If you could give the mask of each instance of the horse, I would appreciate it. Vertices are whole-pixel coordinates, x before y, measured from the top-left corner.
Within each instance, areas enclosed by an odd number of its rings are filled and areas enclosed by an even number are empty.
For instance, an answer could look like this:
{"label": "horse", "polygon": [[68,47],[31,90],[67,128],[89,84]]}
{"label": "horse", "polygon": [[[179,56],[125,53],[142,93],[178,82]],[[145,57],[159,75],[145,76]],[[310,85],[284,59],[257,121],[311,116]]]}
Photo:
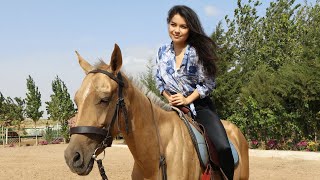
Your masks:
{"label": "horse", "polygon": [[[195,149],[188,131],[185,125],[175,111],[172,111],[169,105],[160,100],[156,95],[146,89],[136,80],[128,77],[121,72],[122,62],[122,55],[119,46],[115,44],[110,61],[110,65],[101,60],[94,67],[90,64],[76,51],[78,58],[79,64],[86,74],[80,87],[75,94],[74,100],[78,109],[75,126],[68,145],[64,152],[65,160],[71,171],[80,175],[88,175],[92,169],[96,155],[102,153],[104,148],[111,145],[113,138],[121,133],[134,159],[134,163],[131,178],[135,180],[148,179],[152,180],[157,179],[167,179],[191,180],[200,179],[204,170],[201,166]],[[248,144],[244,136],[238,128],[232,123],[227,121],[223,121],[227,134],[239,154],[239,163],[235,168],[234,179],[249,179],[249,167]],[[222,179],[218,172],[214,179]]]}

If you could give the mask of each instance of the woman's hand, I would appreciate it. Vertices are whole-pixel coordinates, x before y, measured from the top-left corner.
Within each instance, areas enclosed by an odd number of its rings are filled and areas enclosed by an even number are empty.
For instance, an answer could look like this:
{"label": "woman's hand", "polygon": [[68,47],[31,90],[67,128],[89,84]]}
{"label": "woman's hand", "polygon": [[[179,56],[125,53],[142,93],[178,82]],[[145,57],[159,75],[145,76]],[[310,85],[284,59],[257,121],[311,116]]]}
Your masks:
{"label": "woman's hand", "polygon": [[182,106],[180,105],[184,106],[189,104],[190,102],[189,103],[188,98],[184,97],[182,94],[178,93],[177,94],[171,95],[168,100],[169,100],[169,104],[175,106]]}
{"label": "woman's hand", "polygon": [[180,93],[179,93],[172,95],[169,93],[165,91],[162,92],[162,94],[168,101],[171,106],[184,106],[188,105],[200,97],[199,92],[198,94],[197,88],[192,94],[187,97],[185,97]]}

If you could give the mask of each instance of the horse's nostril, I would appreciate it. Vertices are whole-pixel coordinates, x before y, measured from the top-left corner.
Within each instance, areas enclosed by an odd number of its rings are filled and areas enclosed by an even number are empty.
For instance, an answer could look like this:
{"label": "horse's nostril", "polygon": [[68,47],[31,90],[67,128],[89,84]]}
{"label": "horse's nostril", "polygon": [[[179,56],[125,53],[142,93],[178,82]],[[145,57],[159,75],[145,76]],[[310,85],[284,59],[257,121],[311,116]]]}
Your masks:
{"label": "horse's nostril", "polygon": [[80,158],[80,153],[76,152],[74,157],[73,160],[75,162],[79,160]]}
{"label": "horse's nostril", "polygon": [[79,168],[81,168],[83,165],[83,160],[82,162],[80,153],[76,152],[74,158],[73,159],[73,163],[74,167]]}

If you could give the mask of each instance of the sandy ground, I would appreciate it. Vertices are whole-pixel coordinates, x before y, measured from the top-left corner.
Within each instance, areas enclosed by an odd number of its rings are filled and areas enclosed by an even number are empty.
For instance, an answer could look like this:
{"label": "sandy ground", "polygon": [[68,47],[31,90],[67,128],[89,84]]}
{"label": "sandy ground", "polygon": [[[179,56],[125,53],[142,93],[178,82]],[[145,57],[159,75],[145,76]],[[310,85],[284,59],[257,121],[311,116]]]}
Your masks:
{"label": "sandy ground", "polygon": [[[27,146],[21,147],[5,147],[0,146],[0,180],[14,180],[18,179],[29,180],[45,180],[65,180],[67,179],[78,180],[101,179],[96,164],[93,170],[88,176],[82,177],[72,173],[67,166],[64,160],[64,151],[68,145],[64,144],[61,144],[59,145]],[[300,179],[307,180],[312,180],[320,179],[320,153],[310,153],[306,152],[302,153],[298,152],[284,152],[251,150],[250,153],[250,179],[257,180],[264,180],[268,179],[281,180],[279,179],[288,180]],[[103,162],[105,169],[110,180],[123,180],[130,179],[131,169],[133,164],[133,160],[128,148],[116,145],[111,148],[108,148],[106,152],[106,158]]]}

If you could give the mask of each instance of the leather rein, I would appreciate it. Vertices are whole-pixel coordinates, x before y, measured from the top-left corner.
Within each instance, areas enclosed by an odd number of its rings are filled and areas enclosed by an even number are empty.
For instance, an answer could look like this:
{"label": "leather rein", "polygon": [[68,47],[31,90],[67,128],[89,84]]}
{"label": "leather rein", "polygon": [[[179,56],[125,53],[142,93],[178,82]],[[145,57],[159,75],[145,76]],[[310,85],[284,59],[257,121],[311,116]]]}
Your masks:
{"label": "leather rein", "polygon": [[102,141],[95,150],[92,156],[93,159],[97,162],[99,169],[100,174],[103,180],[107,180],[108,179],[101,161],[105,158],[104,157],[100,159],[97,158],[97,152],[102,150],[105,156],[105,148],[110,147],[111,147],[113,139],[112,135],[111,134],[111,130],[112,130],[116,120],[118,120],[119,110],[123,113],[125,120],[126,128],[126,132],[128,135],[129,131],[129,127],[127,111],[125,103],[123,96],[123,90],[124,84],[121,73],[119,72],[116,77],[114,74],[113,74],[107,71],[99,69],[95,69],[97,70],[93,70],[88,73],[102,73],[106,75],[116,82],[117,82],[118,86],[118,98],[115,111],[111,122],[108,127],[98,128],[99,127],[89,126],[79,126],[70,128],[70,135],[77,134],[94,134],[102,136],[104,138]]}

